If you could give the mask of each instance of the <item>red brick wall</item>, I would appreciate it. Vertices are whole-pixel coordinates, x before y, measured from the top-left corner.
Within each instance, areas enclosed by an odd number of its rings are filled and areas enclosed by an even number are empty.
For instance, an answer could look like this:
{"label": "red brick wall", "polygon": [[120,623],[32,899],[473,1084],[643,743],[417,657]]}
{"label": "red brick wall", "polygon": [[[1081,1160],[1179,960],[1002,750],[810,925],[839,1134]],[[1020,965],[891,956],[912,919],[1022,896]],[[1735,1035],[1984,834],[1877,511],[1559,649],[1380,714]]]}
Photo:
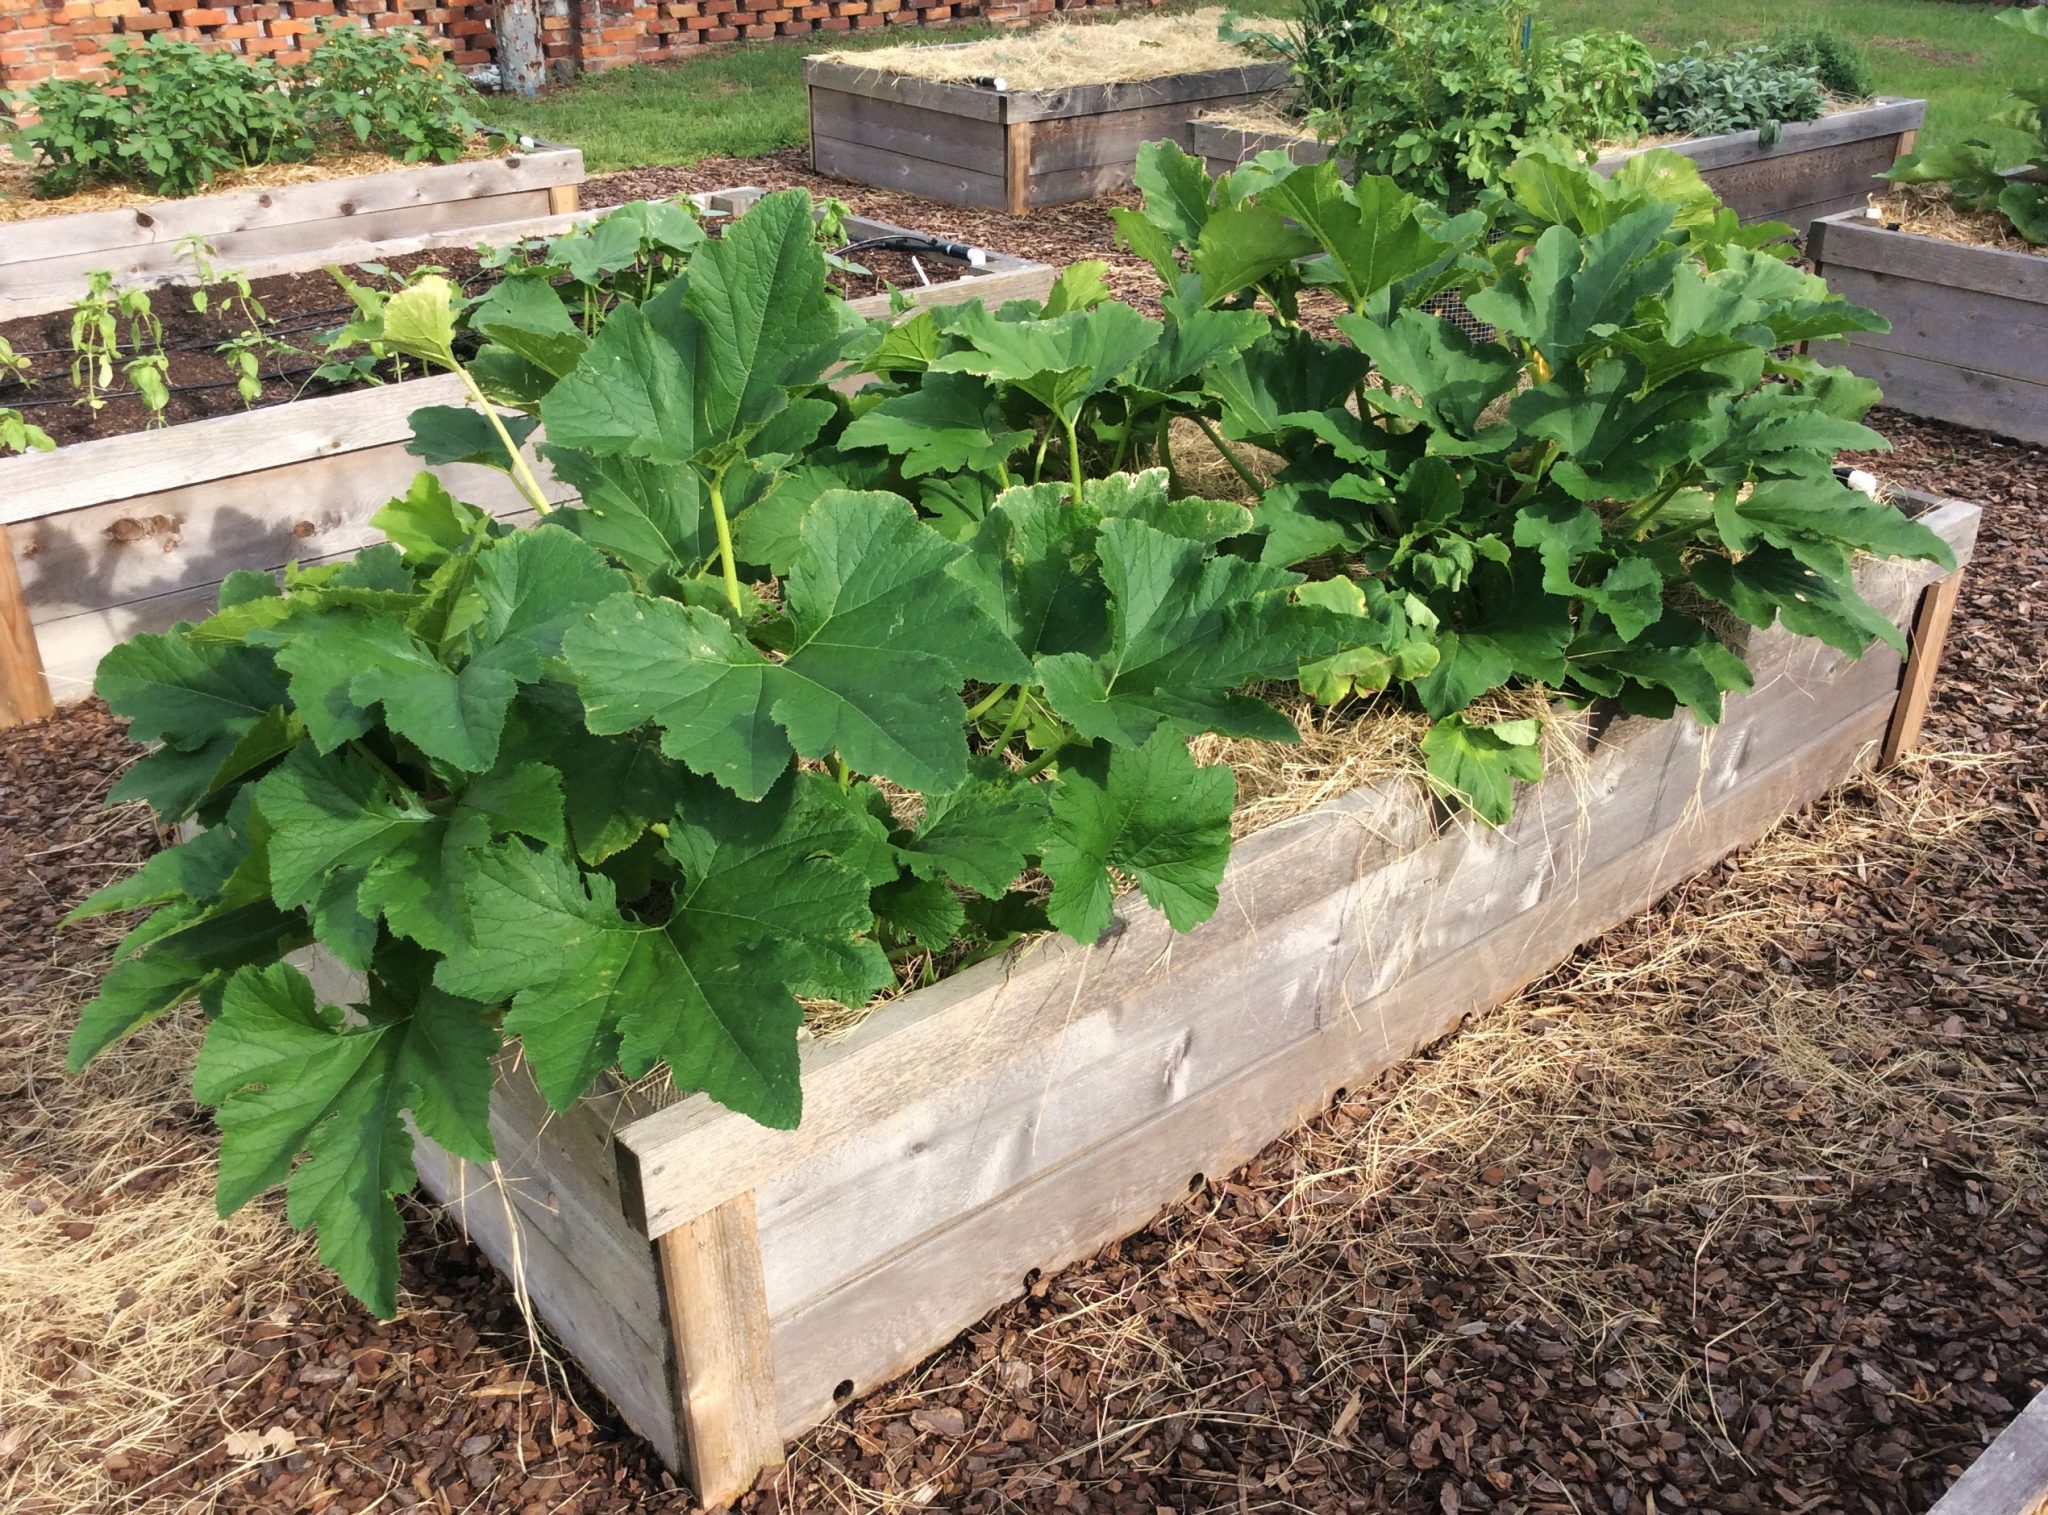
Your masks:
{"label": "red brick wall", "polygon": [[[42,78],[94,75],[109,39],[160,34],[298,62],[321,18],[341,13],[366,17],[376,26],[416,24],[441,41],[459,65],[483,64],[492,58],[491,0],[263,0],[256,4],[225,0],[0,0],[0,92],[24,90]],[[551,71],[557,78],[631,63],[674,58],[716,43],[898,25],[942,25],[957,18],[1013,23],[1064,10],[1116,5],[1116,0],[756,0],[545,0],[544,28]],[[1158,0],[1123,0],[1142,7]]]}
{"label": "red brick wall", "polygon": [[320,20],[341,13],[363,16],[379,27],[416,23],[444,41],[459,64],[488,63],[491,53],[489,0],[262,0],[258,3],[233,3],[229,0],[0,0],[0,90],[21,90],[44,78],[85,76],[99,71],[101,54],[112,38],[157,34],[300,62]]}

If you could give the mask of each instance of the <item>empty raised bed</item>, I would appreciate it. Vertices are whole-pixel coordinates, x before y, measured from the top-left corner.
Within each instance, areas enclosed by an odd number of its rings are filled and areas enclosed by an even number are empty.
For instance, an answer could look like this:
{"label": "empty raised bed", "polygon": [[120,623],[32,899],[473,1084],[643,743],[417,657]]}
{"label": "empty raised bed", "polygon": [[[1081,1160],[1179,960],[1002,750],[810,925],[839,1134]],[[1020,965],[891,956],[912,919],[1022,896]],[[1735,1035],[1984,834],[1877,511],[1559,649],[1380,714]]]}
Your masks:
{"label": "empty raised bed", "polygon": [[[1886,98],[1842,109],[1814,121],[1785,125],[1777,141],[1766,147],[1755,130],[1657,144],[1695,161],[1705,182],[1746,221],[1782,220],[1803,234],[1816,218],[1862,206],[1881,185],[1877,177],[1910,148],[1925,115],[1925,100]],[[1211,174],[1220,174],[1263,151],[1283,149],[1298,163],[1322,161],[1331,146],[1297,130],[1199,119],[1190,123],[1191,150],[1206,160]],[[1594,164],[1601,172],[1611,174],[1632,157],[1648,148],[1612,149]]]}
{"label": "empty raised bed", "polygon": [[[228,572],[348,556],[379,535],[366,524],[378,504],[405,491],[422,462],[406,450],[414,410],[464,402],[458,380],[438,374],[0,459],[0,524],[15,585],[0,577],[0,618],[12,638],[9,686],[0,693],[0,722],[31,718],[58,702],[85,697],[104,652],[136,632],[160,630],[209,608]],[[973,261],[936,252],[918,255],[932,282],[903,289],[913,307],[971,299],[1000,302],[1046,294],[1055,275],[1049,266],[976,249]],[[509,518],[528,513],[503,473],[474,465],[450,464],[435,468],[458,494]],[[762,194],[741,188],[693,197],[704,211],[740,215]],[[503,239],[560,233],[594,217],[561,217],[497,228]],[[843,231],[850,243],[912,234],[888,223],[848,216]],[[848,301],[854,312],[874,318],[890,313],[891,295],[882,292]],[[408,251],[465,245],[456,234],[411,241]],[[569,498],[570,492],[540,467],[536,474],[551,499]]]}
{"label": "empty raised bed", "polygon": [[[1194,43],[1210,56],[1212,65],[1130,78],[1092,70],[1085,56],[1063,64],[1059,83],[1029,88],[1004,75],[999,43],[929,46],[806,60],[812,164],[819,172],[950,203],[987,206],[1022,216],[1029,208],[1090,198],[1131,184],[1137,149],[1146,141],[1170,140],[1189,145],[1188,120],[1205,109],[1248,103],[1285,84],[1287,67],[1214,42],[1214,13],[1192,30]],[[1197,17],[1056,29],[1084,49],[1090,36],[1133,34],[1150,25],[1183,26]],[[914,54],[924,77],[892,65],[891,54]]]}
{"label": "empty raised bed", "polygon": [[[652,1110],[621,1093],[551,1116],[523,1073],[507,1071],[492,1100],[495,1172],[420,1145],[420,1174],[526,1293],[628,1420],[713,1503],[745,1489],[791,1437],[930,1352],[1047,1271],[1140,1227],[1200,1175],[1227,1172],[1345,1088],[1371,1078],[1552,967],[1572,950],[1872,761],[1910,743],[1931,684],[1957,580],[1925,565],[1869,564],[1858,585],[1878,610],[1914,636],[1906,662],[1880,645],[1856,661],[1776,629],[1748,646],[1758,683],[1710,734],[1690,721],[1563,715],[1584,763],[1523,793],[1505,830],[1452,820],[1406,781],[1363,787],[1241,842],[1212,920],[1180,939],[1155,912],[1125,909],[1097,946],[1043,938],[880,1008],[845,1038],[804,1047],[805,1117],[795,1131],[770,1131],[697,1097]],[[1975,506],[1921,500],[1922,519],[1967,559],[1979,517]]]}
{"label": "empty raised bed", "polygon": [[70,213],[0,224],[0,289],[16,308],[54,308],[84,292],[88,273],[107,270],[121,283],[191,271],[190,254],[180,245],[186,238],[200,237],[223,267],[301,254],[303,267],[318,267],[334,244],[369,242],[517,222],[574,210],[584,175],[582,153],[561,147],[442,165],[399,167],[369,175],[193,196],[120,209]]}
{"label": "empty raised bed", "polygon": [[1900,230],[1854,212],[1817,221],[1809,248],[1817,270],[1835,291],[1888,317],[1889,332],[1859,332],[1849,340],[1813,344],[1814,356],[1880,382],[1886,403],[1909,413],[1992,431],[2025,441],[2048,444],[2048,253],[1983,246]]}

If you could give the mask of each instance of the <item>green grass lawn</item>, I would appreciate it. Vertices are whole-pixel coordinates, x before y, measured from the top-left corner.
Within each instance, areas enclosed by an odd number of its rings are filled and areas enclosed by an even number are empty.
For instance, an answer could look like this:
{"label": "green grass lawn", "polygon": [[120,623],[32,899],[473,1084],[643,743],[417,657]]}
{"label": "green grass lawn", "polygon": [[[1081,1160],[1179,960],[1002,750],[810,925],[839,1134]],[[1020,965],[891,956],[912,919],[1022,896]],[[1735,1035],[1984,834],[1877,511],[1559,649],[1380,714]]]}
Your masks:
{"label": "green grass lawn", "polygon": [[[651,165],[688,165],[708,156],[752,156],[807,141],[807,104],[801,78],[802,59],[815,52],[898,44],[919,39],[911,28],[879,28],[857,33],[822,33],[786,42],[759,42],[720,47],[677,63],[630,66],[601,73],[549,90],[537,102],[490,101],[484,114],[493,124],[583,150],[587,169],[596,172]],[[972,40],[992,34],[988,27],[958,27],[924,33],[933,40]]]}
{"label": "green grass lawn", "polygon": [[1540,14],[1561,31],[1595,27],[1630,31],[1662,58],[1701,40],[1722,44],[1758,40],[1777,26],[1821,24],[1858,43],[1872,62],[1881,93],[1922,97],[1929,101],[1922,146],[1982,135],[1997,145],[2018,146],[2020,135],[1988,123],[1991,112],[2024,70],[2039,71],[2040,44],[1994,21],[2003,7],[1920,0],[1714,0],[1685,6],[1666,0],[1547,0]]}
{"label": "green grass lawn", "polygon": [[[963,26],[923,30],[901,27],[818,34],[786,42],[760,42],[719,48],[678,63],[628,66],[550,90],[537,103],[492,99],[482,114],[495,125],[582,150],[592,173],[649,165],[688,165],[708,156],[751,156],[807,141],[807,105],[801,79],[801,59],[815,52],[894,45],[918,41],[970,41],[996,34],[994,28]],[[1238,0],[1232,8],[1250,16],[1291,10],[1293,0]]]}

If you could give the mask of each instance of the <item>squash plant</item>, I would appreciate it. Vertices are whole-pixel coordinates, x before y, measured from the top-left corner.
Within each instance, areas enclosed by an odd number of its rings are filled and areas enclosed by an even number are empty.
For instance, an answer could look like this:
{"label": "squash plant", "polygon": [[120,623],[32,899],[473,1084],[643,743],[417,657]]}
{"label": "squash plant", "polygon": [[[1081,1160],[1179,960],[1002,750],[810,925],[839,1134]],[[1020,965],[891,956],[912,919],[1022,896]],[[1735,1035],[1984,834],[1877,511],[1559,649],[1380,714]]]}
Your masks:
{"label": "squash plant", "polygon": [[[1165,282],[1161,320],[1110,299],[1095,265],[1069,269],[1046,302],[928,311],[896,326],[858,321],[832,296],[803,195],[768,196],[644,300],[624,288],[590,332],[551,295],[473,313],[484,354],[459,354],[453,291],[428,278],[387,303],[384,341],[465,381],[472,407],[421,414],[415,450],[505,467],[542,520],[511,530],[425,476],[375,517],[389,539],[346,564],[231,578],[213,617],[110,653],[98,687],[151,751],[115,790],[206,829],[86,902],[79,915],[148,907],[76,1031],[74,1064],[191,997],[212,1017],[194,1092],[220,1110],[224,1210],[278,1183],[347,1286],[384,1314],[396,1308],[396,1194],[415,1182],[403,1115],[451,1152],[488,1162],[492,1060],[511,1041],[560,1109],[607,1075],[654,1070],[772,1126],[797,1122],[800,1000],[866,998],[1047,927],[1095,940],[1126,880],[1184,930],[1212,913],[1229,850],[1233,775],[1190,757],[1194,733],[1293,740],[1293,726],[1254,690],[1290,678],[1325,700],[1381,688],[1436,718],[1424,750],[1442,785],[1494,821],[1539,765],[1529,729],[1467,722],[1471,701],[1510,682],[1711,720],[1748,673],[1708,613],[1819,635],[1851,651],[1894,629],[1854,595],[1856,551],[1946,556],[1938,538],[1834,481],[1833,450],[1878,442],[1857,420],[1874,391],[1788,351],[1800,339],[1876,324],[1736,226],[1681,159],[1648,154],[1610,183],[1563,158],[1528,158],[1478,207],[1453,219],[1383,181],[1260,159],[1220,181],[1164,146],[1142,160],[1145,211],[1119,221]],[[1251,505],[1183,497],[1167,440],[1182,419],[1229,457],[1254,444],[1285,460]],[[315,942],[367,980],[361,1004],[324,1008],[284,955]],[[582,503],[550,511],[520,450],[541,424],[547,461]],[[1478,342],[1420,308],[1450,291],[1497,332]],[[846,365],[871,377],[851,398],[826,382]]]}
{"label": "squash plant", "polygon": [[[824,376],[865,330],[831,294],[803,195],[768,196],[643,305],[620,303],[586,347],[482,328],[559,378],[539,404],[552,464],[585,501],[511,530],[425,476],[375,517],[389,539],[344,564],[231,577],[208,620],[128,641],[104,661],[98,689],[152,750],[115,790],[206,829],[85,902],[77,916],[149,907],[77,1026],[73,1065],[191,997],[212,1016],[194,1092],[220,1109],[222,1209],[285,1182],[291,1220],[318,1228],[322,1256],[360,1298],[385,1315],[396,1309],[396,1195],[416,1181],[402,1112],[449,1151],[487,1162],[493,1057],[514,1040],[548,1099],[565,1108],[615,1064],[631,1078],[665,1063],[676,1081],[774,1126],[797,1121],[799,997],[865,1002],[923,949],[987,950],[1026,928],[1100,935],[1123,877],[1185,929],[1215,909],[1235,790],[1228,768],[1195,764],[1185,738],[1207,729],[1292,734],[1282,716],[1239,690],[1356,639],[1356,623],[1301,595],[1302,576],[1222,549],[1248,522],[1240,505],[1170,498],[1159,472],[1008,491],[988,503],[970,540],[951,541],[897,494],[833,487],[791,465],[847,416]],[[482,387],[457,358],[449,287],[427,279],[386,305],[385,341]],[[315,942],[368,981],[361,1005],[325,1008],[284,955]],[[500,463],[532,485],[513,445],[527,424],[481,400],[475,414]]]}

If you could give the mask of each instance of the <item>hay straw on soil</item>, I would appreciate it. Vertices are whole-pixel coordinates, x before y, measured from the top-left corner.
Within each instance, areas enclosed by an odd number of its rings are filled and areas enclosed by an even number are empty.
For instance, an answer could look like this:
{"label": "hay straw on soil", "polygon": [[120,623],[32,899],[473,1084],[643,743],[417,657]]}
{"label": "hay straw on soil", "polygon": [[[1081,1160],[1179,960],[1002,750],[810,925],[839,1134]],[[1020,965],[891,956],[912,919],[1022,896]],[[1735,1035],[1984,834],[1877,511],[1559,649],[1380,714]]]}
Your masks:
{"label": "hay straw on soil", "polygon": [[1199,119],[1212,124],[1249,131],[1279,134],[1307,141],[1316,141],[1316,134],[1308,129],[1300,119],[1287,114],[1283,97],[1269,96],[1251,104],[1204,111]]}
{"label": "hay straw on soil", "polygon": [[[1086,1380],[1091,1441],[1007,1474],[1006,1489],[1048,1491],[1091,1465],[1159,1472],[1194,1424],[1369,1463],[1376,1453],[1346,1433],[1360,1401],[1453,1369],[1444,1350],[1466,1330],[1417,1309],[1404,1280],[1478,1278],[1492,1331],[1558,1330],[1618,1394],[1630,1424],[1660,1402],[1738,1459],[1740,1429],[1721,1424],[1698,1320],[1667,1317],[1618,1237],[1653,1227],[1666,1255],[1692,1258],[1694,1312],[1713,1287],[1711,1251],[1800,1226],[1803,1212],[1850,1203],[1859,1185],[1894,1174],[1901,1130],[1960,1132],[1976,1142],[1987,1204],[2002,1207],[2043,1184],[2048,1111],[2002,1098],[2000,1075],[1974,1055],[1965,1030],[1935,1046],[1902,1034],[1887,985],[1858,979],[1824,992],[1792,971],[1832,915],[1835,880],[1884,878],[1897,920],[1914,916],[1916,897],[1993,866],[1987,833],[2026,822],[1983,798],[1991,758],[1943,752],[1858,780],[1811,825],[1781,824],[1681,907],[1644,917],[1331,1112],[1151,1228],[1169,1244],[1158,1265],[1078,1270],[1059,1279],[1060,1310],[994,1322],[996,1348],[962,1378],[956,1351],[870,1397],[843,1426],[812,1434],[793,1449],[782,1487],[830,1484],[838,1510],[902,1510],[904,1501],[846,1479],[830,1452],[835,1431],[878,1450],[877,1432],[927,1400],[985,1405],[984,1422],[946,1445],[920,1442],[927,1488],[945,1487],[966,1454],[999,1430],[1015,1382]],[[1325,1435],[1289,1394],[1264,1411],[1232,1410],[1206,1351],[1224,1340],[1303,1343],[1306,1384],[1338,1401],[1352,1382],[1351,1407]],[[1974,920],[1976,988],[2024,984],[2041,967],[1999,952],[2012,923]],[[1769,1356],[1792,1379],[1814,1372],[1814,1342],[1798,1328],[1744,1332],[1743,1351]],[[1174,1315],[1199,1321],[1201,1333],[1162,1329]]]}
{"label": "hay straw on soil", "polygon": [[[289,1228],[273,1201],[261,1200],[223,1222],[214,1212],[217,1141],[187,1092],[205,1021],[193,1006],[144,1029],[78,1077],[63,1072],[65,1044],[78,1007],[94,990],[105,959],[66,942],[64,955],[82,966],[52,967],[39,994],[0,1004],[0,1102],[9,1122],[7,1217],[0,1225],[0,1507],[26,1515],[93,1515],[140,1507],[123,1472],[188,1445],[197,1424],[224,1404],[238,1386],[225,1375],[250,1323],[286,1305],[303,1284],[325,1293],[312,1241]],[[121,933],[116,924],[98,933],[104,949]]]}
{"label": "hay straw on soil", "polygon": [[940,82],[1000,78],[1007,89],[1040,89],[1149,80],[1167,75],[1242,67],[1262,60],[1251,50],[1222,40],[1218,34],[1224,11],[1206,8],[1192,13],[1077,24],[1061,18],[1016,34],[966,44],[913,44],[863,52],[837,51],[820,55],[831,61],[873,71]]}
{"label": "hay straw on soil", "polygon": [[1870,196],[1885,225],[1895,224],[1904,232],[1975,247],[2048,257],[2048,248],[2029,243],[2016,232],[2007,218],[1995,212],[1961,210],[1951,203],[1946,184],[1892,185],[1883,193]]}

